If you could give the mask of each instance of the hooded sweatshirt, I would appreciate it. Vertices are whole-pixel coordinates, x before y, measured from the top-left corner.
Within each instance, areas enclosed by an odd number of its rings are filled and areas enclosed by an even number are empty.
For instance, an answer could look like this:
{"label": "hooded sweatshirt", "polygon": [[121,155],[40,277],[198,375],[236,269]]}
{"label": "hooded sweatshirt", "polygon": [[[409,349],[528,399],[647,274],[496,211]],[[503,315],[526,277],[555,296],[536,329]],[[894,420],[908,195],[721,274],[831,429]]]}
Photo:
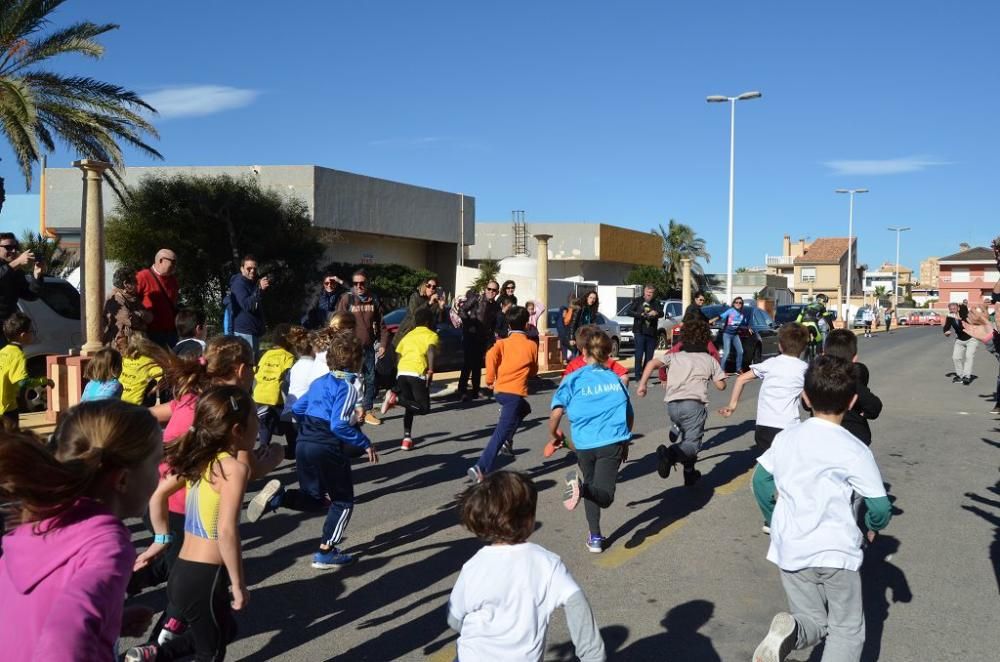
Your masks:
{"label": "hooded sweatshirt", "polygon": [[[104,505],[89,499],[81,499],[63,517],[62,526],[50,529],[51,520],[19,526],[3,538],[3,555],[0,559],[0,637],[5,662],[37,660],[79,660],[114,662],[115,644],[120,634],[124,597],[136,555],[127,528]],[[46,533],[36,535],[35,528]]]}

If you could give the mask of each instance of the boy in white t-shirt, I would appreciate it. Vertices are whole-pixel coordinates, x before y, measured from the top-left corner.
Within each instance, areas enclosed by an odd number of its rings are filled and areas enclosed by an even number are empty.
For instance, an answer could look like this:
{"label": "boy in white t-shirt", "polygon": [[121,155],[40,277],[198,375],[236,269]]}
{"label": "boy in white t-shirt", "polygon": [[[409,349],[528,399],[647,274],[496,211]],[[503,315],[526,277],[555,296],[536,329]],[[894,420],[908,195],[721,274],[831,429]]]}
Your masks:
{"label": "boy in white t-shirt", "polygon": [[859,661],[865,636],[860,574],[862,537],[851,507],[852,491],[861,495],[868,507],[866,518],[869,542],[891,519],[891,508],[878,467],[869,448],[841,426],[841,420],[856,398],[856,385],[851,363],[825,354],[815,359],[806,372],[803,399],[815,414],[811,419],[780,432],[759,460],[752,479],[754,496],[771,530],[767,559],[779,566],[790,613],[781,612],[774,617],[767,635],[754,652],[753,662],[780,662],[793,649],[808,648],[825,638],[824,662]]}
{"label": "boy in white t-shirt", "polygon": [[755,434],[755,442],[761,453],[769,448],[775,436],[782,430],[800,422],[800,403],[805,374],[808,364],[799,358],[810,340],[810,333],[802,324],[788,323],[779,328],[778,341],[780,355],[750,366],[749,370],[737,379],[728,406],[719,409],[718,413],[727,419],[735,412],[744,387],[754,379],[764,380],[759,390]]}
{"label": "boy in white t-shirt", "polygon": [[545,637],[552,612],[558,607],[564,607],[568,626],[580,662],[605,662],[606,656],[603,640],[586,597],[558,556],[527,540],[535,528],[537,492],[530,479],[519,473],[499,471],[484,475],[482,481],[467,489],[458,499],[462,525],[488,544],[464,564],[450,596],[447,619],[449,626],[460,634],[457,644],[457,660],[542,660],[545,650]]}

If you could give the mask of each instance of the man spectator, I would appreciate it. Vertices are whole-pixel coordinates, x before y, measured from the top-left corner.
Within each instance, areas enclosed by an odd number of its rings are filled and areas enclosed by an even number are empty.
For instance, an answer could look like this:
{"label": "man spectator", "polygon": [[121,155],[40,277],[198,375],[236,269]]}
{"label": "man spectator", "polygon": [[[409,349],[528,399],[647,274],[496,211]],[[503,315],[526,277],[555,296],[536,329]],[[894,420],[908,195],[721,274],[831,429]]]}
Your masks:
{"label": "man spectator", "polygon": [[175,321],[179,288],[175,274],[176,256],[172,250],[160,249],[155,255],[153,265],[136,273],[136,292],[144,308],[149,311],[152,317],[147,326],[147,336],[154,342],[166,348],[171,348],[177,341]]}
{"label": "man spectator", "polygon": [[634,365],[637,382],[641,379],[646,363],[653,358],[653,353],[657,346],[658,320],[663,317],[663,305],[655,296],[655,286],[647,284],[643,287],[643,297],[634,299],[629,312],[633,319],[633,333],[635,346]]}
{"label": "man spectator", "polygon": [[258,280],[258,265],[254,255],[245,255],[241,261],[240,273],[234,274],[230,281],[229,305],[231,313],[233,335],[243,338],[250,344],[256,358],[258,353],[260,339],[265,330],[261,300],[264,293],[270,285],[270,279],[266,276]]}
{"label": "man spectator", "polygon": [[[457,392],[464,402],[478,398],[481,382],[481,373],[484,363],[486,352],[494,342],[499,306],[496,300],[500,289],[498,282],[491,280],[487,284],[483,294],[470,289],[459,311],[459,316],[462,320],[464,358],[459,380]],[[471,377],[471,391],[468,390]]]}
{"label": "man spectator", "polygon": [[[18,310],[17,305],[21,298],[32,302],[38,298],[44,271],[44,263],[36,261],[33,266],[31,275],[26,274],[19,269],[36,259],[31,251],[21,252],[18,240],[13,233],[3,232],[0,236],[0,325]],[[7,340],[0,333],[0,347],[7,345]]]}
{"label": "man spectator", "polygon": [[343,285],[343,280],[331,271],[327,271],[324,275],[322,287],[313,300],[306,313],[301,320],[302,326],[308,329],[319,329],[327,326],[330,316],[334,313],[339,300],[347,290]]}
{"label": "man spectator", "polygon": [[442,294],[438,290],[438,278],[432,275],[413,292],[408,300],[406,313],[399,325],[391,345],[395,347],[404,336],[415,327],[415,315],[418,310],[426,307],[431,311],[435,321],[440,320],[443,310],[444,302]]}
{"label": "man spectator", "polygon": [[[375,362],[385,354],[388,343],[388,331],[382,322],[383,315],[381,305],[377,298],[370,293],[367,273],[363,270],[358,270],[352,276],[352,290],[343,294],[336,307],[336,312],[347,312],[353,315],[355,320],[355,334],[364,349],[362,372],[364,386],[363,405],[365,412],[365,423],[380,426],[381,422],[375,415],[373,411],[376,388],[375,383]],[[376,340],[380,346],[375,348]]]}

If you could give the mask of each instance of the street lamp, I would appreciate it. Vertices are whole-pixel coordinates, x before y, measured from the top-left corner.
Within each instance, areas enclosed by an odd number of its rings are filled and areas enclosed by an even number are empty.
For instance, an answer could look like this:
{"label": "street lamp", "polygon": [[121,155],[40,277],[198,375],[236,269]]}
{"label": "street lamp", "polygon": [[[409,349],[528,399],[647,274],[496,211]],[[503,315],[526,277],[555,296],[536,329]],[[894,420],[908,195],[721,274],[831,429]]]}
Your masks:
{"label": "street lamp", "polygon": [[900,236],[902,232],[911,230],[911,227],[898,227],[894,226],[887,229],[896,232],[896,259],[895,268],[894,291],[894,299],[893,308],[898,309],[899,280],[899,270]]}
{"label": "street lamp", "polygon": [[763,95],[758,91],[749,91],[734,97],[716,95],[708,96],[705,100],[710,103],[716,103],[729,102],[731,106],[731,132],[730,155],[729,204],[727,274],[727,302],[731,304],[733,297],[733,260],[734,238],[733,226],[734,212],[734,162],[735,140],[735,102],[759,98]]}
{"label": "street lamp", "polygon": [[868,188],[850,189],[845,189],[841,188],[834,191],[839,194],[850,194],[850,200],[849,225],[848,250],[848,260],[845,289],[846,297],[844,312],[846,328],[851,328],[850,312],[849,308],[851,293],[851,287],[853,280],[852,276],[853,218],[854,198],[855,194],[860,194],[869,192]]}

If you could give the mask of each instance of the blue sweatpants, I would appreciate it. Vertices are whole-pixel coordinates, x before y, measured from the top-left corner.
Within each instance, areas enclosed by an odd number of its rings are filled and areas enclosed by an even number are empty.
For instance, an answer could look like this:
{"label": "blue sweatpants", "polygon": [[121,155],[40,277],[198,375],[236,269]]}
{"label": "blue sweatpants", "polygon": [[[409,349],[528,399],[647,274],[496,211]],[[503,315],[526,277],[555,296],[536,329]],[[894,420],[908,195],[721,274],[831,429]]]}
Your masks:
{"label": "blue sweatpants", "polygon": [[476,464],[485,475],[492,470],[495,460],[504,441],[513,441],[514,434],[525,417],[532,412],[526,399],[519,395],[504,393],[496,393],[495,398],[501,409],[498,423],[488,444]]}
{"label": "blue sweatpants", "polygon": [[340,543],[353,512],[354,496],[350,459],[341,443],[323,443],[300,441],[296,444],[296,467],[300,488],[297,494],[290,490],[283,501],[283,505],[296,510],[313,510],[325,503],[326,496],[331,502],[324,522],[321,544],[326,547],[333,547]]}

